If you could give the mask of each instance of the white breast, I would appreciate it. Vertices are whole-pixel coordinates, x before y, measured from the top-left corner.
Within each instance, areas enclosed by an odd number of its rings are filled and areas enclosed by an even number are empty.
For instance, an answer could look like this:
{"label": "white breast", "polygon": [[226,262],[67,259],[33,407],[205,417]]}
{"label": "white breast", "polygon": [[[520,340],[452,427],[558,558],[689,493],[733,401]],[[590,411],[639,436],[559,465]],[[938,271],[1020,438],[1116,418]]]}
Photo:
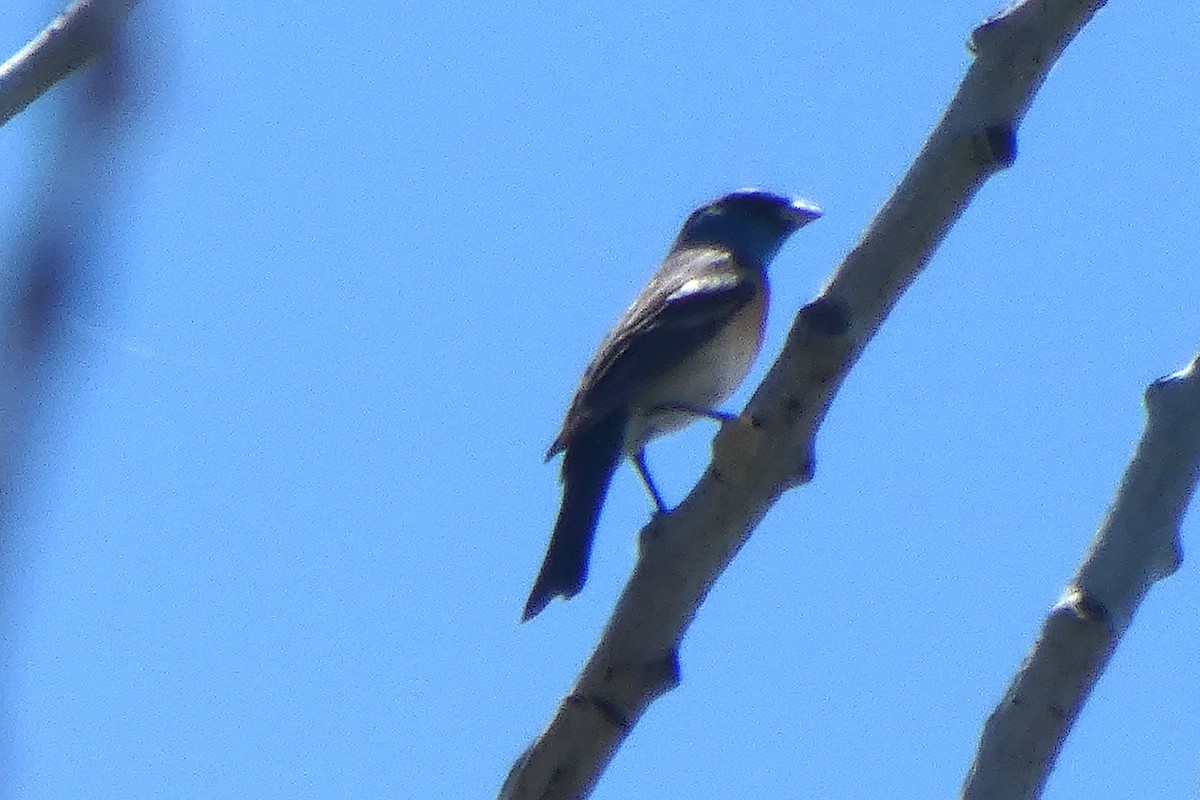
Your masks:
{"label": "white breast", "polygon": [[679,411],[655,411],[653,407],[677,405],[707,410],[714,410],[733,393],[744,379],[760,348],[765,304],[760,299],[746,305],[715,338],[692,354],[686,361],[663,376],[645,396],[633,413],[626,439],[626,450],[631,454],[652,438],[683,427],[695,419],[695,414]]}

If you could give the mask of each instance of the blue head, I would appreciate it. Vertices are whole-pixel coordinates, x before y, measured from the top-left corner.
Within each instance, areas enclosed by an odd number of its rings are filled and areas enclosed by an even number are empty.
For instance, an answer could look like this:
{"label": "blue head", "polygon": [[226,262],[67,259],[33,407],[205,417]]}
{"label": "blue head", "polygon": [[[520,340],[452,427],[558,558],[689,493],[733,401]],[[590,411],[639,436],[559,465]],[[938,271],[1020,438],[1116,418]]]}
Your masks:
{"label": "blue head", "polygon": [[674,248],[705,244],[709,244],[730,249],[738,260],[748,267],[765,267],[792,233],[822,215],[819,209],[798,199],[787,198],[759,189],[739,189],[699,208],[687,218],[675,243]]}

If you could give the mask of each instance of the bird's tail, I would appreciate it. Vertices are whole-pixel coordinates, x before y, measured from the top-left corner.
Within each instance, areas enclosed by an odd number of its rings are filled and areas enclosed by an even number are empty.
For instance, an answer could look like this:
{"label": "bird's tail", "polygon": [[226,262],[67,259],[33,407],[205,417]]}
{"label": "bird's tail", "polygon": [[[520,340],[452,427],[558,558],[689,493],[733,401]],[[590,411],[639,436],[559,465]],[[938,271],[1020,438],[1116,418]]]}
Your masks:
{"label": "bird's tail", "polygon": [[563,500],[544,561],[524,610],[522,621],[528,621],[541,612],[554,597],[562,595],[569,599],[578,593],[584,584],[598,517],[612,477],[622,453],[625,431],[625,415],[615,414],[573,436],[565,452],[562,470]]}

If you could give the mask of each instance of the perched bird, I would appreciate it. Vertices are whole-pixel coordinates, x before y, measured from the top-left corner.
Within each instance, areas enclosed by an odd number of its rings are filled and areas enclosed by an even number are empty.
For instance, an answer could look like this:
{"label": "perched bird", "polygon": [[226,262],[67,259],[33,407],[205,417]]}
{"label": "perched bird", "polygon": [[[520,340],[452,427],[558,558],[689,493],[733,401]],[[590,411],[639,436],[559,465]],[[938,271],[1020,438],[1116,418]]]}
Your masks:
{"label": "perched bird", "polygon": [[524,609],[523,622],[537,616],[555,596],[573,597],[583,586],[598,517],[613,474],[623,454],[630,456],[661,513],[667,510],[645,467],[644,446],[652,438],[683,427],[700,415],[719,416],[713,410],[741,384],[760,347],[768,300],[766,267],[790,235],[822,213],[804,202],[757,190],[743,188],[697,209],[688,217],[659,270],[603,340],[576,389],[560,431],[545,456],[548,461],[562,451],[562,503],[542,567]]}

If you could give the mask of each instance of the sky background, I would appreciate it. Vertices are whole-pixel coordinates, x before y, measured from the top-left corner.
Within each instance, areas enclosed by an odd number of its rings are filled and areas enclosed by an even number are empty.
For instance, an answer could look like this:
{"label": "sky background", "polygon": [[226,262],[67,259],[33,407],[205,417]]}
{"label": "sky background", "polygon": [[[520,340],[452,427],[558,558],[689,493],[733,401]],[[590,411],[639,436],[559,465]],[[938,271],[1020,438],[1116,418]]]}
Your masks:
{"label": "sky background", "polygon": [[[792,238],[773,266],[774,302],[763,356],[730,407],[739,408],[778,351],[792,316],[821,286],[903,174],[970,63],[964,39],[998,2],[931,3],[905,16],[893,2],[724,4],[668,1],[654,4],[210,4],[203,10],[147,1],[133,16],[145,112],[119,164],[120,204],[103,226],[90,301],[73,316],[57,394],[42,414],[13,562],[5,565],[3,793],[16,798],[186,798],[493,797],[513,760],[546,723],[590,651],[629,572],[650,504],[631,468],[619,471],[604,512],[586,590],[526,625],[517,623],[558,507],[557,465],[541,461],[592,348],[644,283],[692,208],[730,189],[751,184],[808,197],[827,215]],[[1189,5],[1111,2],[1066,52],[1020,129],[1017,164],[987,184],[850,374],[818,436],[816,480],[780,500],[708,599],[682,648],[683,684],[650,709],[600,782],[594,798],[954,797],[985,721],[1084,552],[1141,432],[1144,385],[1187,364],[1200,344],[1198,19]],[[1191,560],[1151,592],[1060,756],[1045,798],[1195,797],[1200,788],[1200,580]],[[39,187],[65,88],[60,86],[0,131],[0,217],[12,235]],[[650,465],[669,501],[681,499],[706,463],[713,428],[702,423],[651,448]],[[9,4],[0,49],[12,54],[53,17],[57,5]],[[1198,534],[1194,508],[1183,543]]]}

